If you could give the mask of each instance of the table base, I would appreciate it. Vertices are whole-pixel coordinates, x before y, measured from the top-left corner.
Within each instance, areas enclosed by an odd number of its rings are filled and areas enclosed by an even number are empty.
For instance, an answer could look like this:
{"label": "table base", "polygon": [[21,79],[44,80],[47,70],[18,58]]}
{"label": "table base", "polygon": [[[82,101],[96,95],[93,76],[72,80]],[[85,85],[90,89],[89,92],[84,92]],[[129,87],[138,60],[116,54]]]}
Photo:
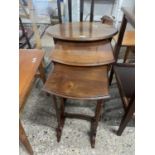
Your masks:
{"label": "table base", "polygon": [[69,113],[65,112],[65,100],[67,99],[61,98],[60,106],[59,109],[57,103],[56,99],[56,96],[53,95],[52,97],[53,99],[56,112],[57,119],[58,123],[58,125],[56,129],[57,137],[57,142],[60,142],[63,128],[65,123],[65,119],[68,118],[75,118],[87,120],[91,122],[91,132],[90,137],[91,147],[94,148],[95,146],[95,140],[97,131],[98,123],[101,117],[101,110],[103,106],[103,99],[97,100],[97,102],[95,114],[93,117],[88,115],[81,114]]}

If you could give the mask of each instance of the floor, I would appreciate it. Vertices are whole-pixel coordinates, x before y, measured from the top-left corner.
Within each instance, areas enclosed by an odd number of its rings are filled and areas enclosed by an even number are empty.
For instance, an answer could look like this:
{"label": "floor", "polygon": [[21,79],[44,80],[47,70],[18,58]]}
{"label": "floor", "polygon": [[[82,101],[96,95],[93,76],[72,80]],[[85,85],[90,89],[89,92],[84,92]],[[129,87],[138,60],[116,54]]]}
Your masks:
{"label": "floor", "polygon": [[[115,132],[118,128],[121,119],[123,115],[123,108],[116,83],[114,79],[112,86],[110,86],[110,92],[111,98],[105,101],[105,103],[102,118],[99,124],[96,139],[96,144],[95,149],[91,149],[89,138],[90,126],[90,122],[82,120],[74,119],[66,119],[65,125],[63,131],[62,137],[60,143],[57,143],[55,130],[57,123],[52,101],[50,96],[47,96],[42,90],[42,82],[37,80],[33,87],[32,91],[30,93],[23,111],[20,117],[26,132],[26,133],[34,151],[34,155],[134,155],[135,149],[135,145],[134,141],[135,137],[134,119],[130,121],[127,127],[121,136],[117,136]],[[95,106],[94,105],[95,101],[85,101],[67,100],[66,111],[71,112],[76,112],[83,113],[93,115]],[[42,42],[42,47],[45,52],[45,64],[48,65],[50,61],[51,50],[54,46],[52,38],[45,33],[41,40]],[[21,143],[19,151],[20,155],[27,155],[26,150]],[[120,58],[122,58],[124,54],[124,50],[122,47]],[[51,70],[49,66],[48,71]],[[32,42],[34,41],[32,37]]]}

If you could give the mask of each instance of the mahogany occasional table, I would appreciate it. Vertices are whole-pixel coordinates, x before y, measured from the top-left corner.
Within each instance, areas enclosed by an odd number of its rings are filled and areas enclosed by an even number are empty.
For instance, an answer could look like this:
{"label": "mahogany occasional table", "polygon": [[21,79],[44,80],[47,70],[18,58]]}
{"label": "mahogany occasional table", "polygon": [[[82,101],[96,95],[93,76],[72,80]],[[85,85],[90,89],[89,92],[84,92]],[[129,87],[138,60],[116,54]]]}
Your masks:
{"label": "mahogany occasional table", "polygon": [[[62,131],[65,121],[65,117],[73,118],[77,118],[89,120],[91,121],[91,133],[90,137],[91,143],[91,147],[94,148],[95,146],[95,140],[98,123],[99,119],[101,115],[101,110],[103,102],[103,99],[109,98],[108,79],[108,66],[116,60],[114,60],[113,51],[110,42],[112,37],[117,33],[117,30],[111,26],[99,23],[91,22],[78,22],[74,23],[57,24],[46,31],[53,36],[55,43],[55,47],[52,51],[51,58],[54,63],[54,67],[53,71],[49,74],[48,78],[43,88],[44,91],[49,93],[53,98],[54,103],[56,111],[58,126],[56,130],[57,132],[57,141],[59,142],[61,137]],[[96,109],[94,117],[78,114],[69,113],[65,112],[65,103],[64,105],[66,99],[87,100],[97,100]],[[61,98],[61,105],[58,109],[58,104],[56,100],[56,96]]]}

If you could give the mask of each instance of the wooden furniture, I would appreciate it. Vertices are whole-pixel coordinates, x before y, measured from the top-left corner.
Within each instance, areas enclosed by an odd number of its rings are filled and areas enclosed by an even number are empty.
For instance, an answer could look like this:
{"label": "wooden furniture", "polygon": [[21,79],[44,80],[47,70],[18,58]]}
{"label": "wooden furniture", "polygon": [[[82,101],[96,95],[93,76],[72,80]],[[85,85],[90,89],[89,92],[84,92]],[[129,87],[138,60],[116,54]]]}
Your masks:
{"label": "wooden furniture", "polygon": [[125,112],[125,113],[122,120],[119,128],[116,134],[120,136],[125,128],[130,119],[132,118],[135,111],[135,68],[134,64],[115,64],[113,70],[114,68],[114,71],[116,78],[119,90],[123,105]]}
{"label": "wooden furniture", "polygon": [[52,61],[64,64],[75,66],[96,66],[109,64],[114,62],[115,60],[114,61],[113,51],[109,40],[104,40],[106,41],[90,42],[73,42],[61,41],[57,41],[55,47],[52,51],[51,56]]}
{"label": "wooden furniture", "polygon": [[[125,63],[127,59],[130,52],[131,50],[131,52],[134,51],[135,43],[135,32],[133,31],[126,31],[124,34],[121,46],[124,47],[126,47],[126,53],[125,51],[124,61],[123,62]],[[115,42],[117,42],[118,36],[119,35],[115,35],[113,38]]]}
{"label": "wooden furniture", "polygon": [[47,30],[47,34],[51,35],[55,40],[55,38],[58,39],[72,41],[93,41],[102,40],[110,38],[117,33],[117,30],[112,26],[105,24],[103,24],[99,22],[75,22],[71,23],[67,23],[57,24],[48,28]]}
{"label": "wooden furniture", "polygon": [[[19,53],[19,113],[21,113],[24,106],[26,102],[26,99],[30,91],[34,80],[36,75],[40,77],[44,83],[45,81],[45,77],[44,70],[42,64],[43,59],[44,55],[44,52],[40,50],[36,49],[21,49]],[[23,127],[21,122],[19,118],[19,138],[22,143],[30,154],[32,155],[33,153],[32,147],[31,146],[26,136],[26,134]],[[38,73],[39,71],[39,75]]]}
{"label": "wooden furniture", "polygon": [[[123,38],[127,23],[129,22],[134,28],[135,26],[135,16],[133,10],[132,10],[129,8],[124,8],[123,6],[122,10],[124,14],[123,17],[120,30],[118,35],[118,39],[115,46],[114,51],[115,61],[117,62],[118,57],[119,53],[122,43]],[[109,84],[111,85],[113,77],[113,74],[114,72],[112,67],[109,79]]]}
{"label": "wooden furniture", "polygon": [[[90,137],[92,149],[95,147],[95,140],[98,123],[99,119],[101,115],[101,108],[103,103],[103,99],[109,98],[108,79],[108,66],[114,62],[114,58],[112,48],[110,43],[112,38],[117,32],[117,30],[111,26],[99,23],[87,22],[78,22],[74,23],[68,23],[58,24],[47,30],[54,38],[55,42],[55,46],[52,52],[51,58],[54,63],[54,67],[53,71],[49,74],[48,78],[44,86],[43,90],[52,95],[55,106],[58,124],[57,130],[57,141],[59,142],[61,137],[62,131],[66,117],[73,118],[79,118],[89,120],[91,121],[91,139]],[[95,115],[94,117],[79,114],[67,113],[64,111],[65,107],[65,101],[70,98],[72,99],[83,100],[97,100]],[[56,95],[61,98],[61,105],[58,109],[58,104],[56,99]]]}
{"label": "wooden furniture", "polygon": [[[64,125],[65,119],[67,117],[81,118],[86,119],[91,121],[91,145],[94,149],[95,145],[95,140],[97,127],[98,123],[101,113],[101,107],[103,103],[103,99],[108,98],[109,96],[108,83],[107,66],[87,67],[70,66],[62,64],[56,63],[55,63],[53,71],[49,76],[44,86],[43,90],[48,93],[52,95],[53,95],[54,102],[56,109],[56,113],[58,122],[57,133],[57,141],[59,142],[61,137],[62,129]],[[88,115],[73,114],[65,113],[64,110],[65,109],[64,104],[64,98],[78,99],[87,100],[98,100],[97,103],[95,115],[94,117],[86,116]],[[58,108],[55,95],[61,97],[61,104],[60,111]]]}

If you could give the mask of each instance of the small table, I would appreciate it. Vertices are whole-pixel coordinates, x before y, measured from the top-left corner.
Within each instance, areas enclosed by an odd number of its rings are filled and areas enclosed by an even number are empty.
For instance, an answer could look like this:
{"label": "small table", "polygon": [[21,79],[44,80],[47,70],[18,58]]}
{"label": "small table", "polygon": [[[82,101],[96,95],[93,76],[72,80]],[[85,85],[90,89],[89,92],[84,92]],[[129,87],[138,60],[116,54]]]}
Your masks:
{"label": "small table", "polygon": [[114,62],[115,60],[113,54],[113,50],[111,44],[109,40],[105,40],[94,42],[74,42],[62,41],[58,40],[55,45],[55,47],[52,51],[51,56],[52,61],[57,62],[63,64],[75,66],[97,66],[110,64]]}
{"label": "small table", "polygon": [[[44,57],[44,53],[42,50],[34,49],[21,49],[19,52],[19,102],[19,112],[20,114],[26,102],[26,99],[31,89],[34,79],[36,75],[40,77],[44,83],[45,81],[45,75],[42,63]],[[26,134],[23,127],[21,122],[19,118],[19,136],[20,140],[23,144],[27,150],[31,155],[33,154],[33,151],[31,146],[26,136]],[[39,74],[36,73],[40,72],[39,73]]]}
{"label": "small table", "polygon": [[[65,118],[67,117],[72,118],[76,118],[85,119],[91,121],[91,133],[90,137],[91,143],[91,147],[94,148],[95,146],[95,141],[98,123],[99,120],[101,116],[101,110],[103,103],[103,99],[105,99],[109,98],[108,79],[107,70],[107,66],[102,66],[84,67],[70,66],[58,63],[55,63],[53,72],[49,75],[47,80],[43,88],[44,91],[52,95],[54,102],[57,117],[58,125],[57,130],[56,128],[57,134],[57,141],[59,142],[61,138],[62,130],[65,122]],[[93,117],[87,115],[77,114],[73,113],[75,114],[65,112],[64,99],[67,98],[79,100],[97,100],[97,104],[95,114]],[[59,111],[58,107],[55,95],[60,97],[61,99],[61,106]]]}
{"label": "small table", "polygon": [[[49,76],[44,86],[43,90],[52,95],[55,106],[58,124],[57,130],[57,141],[59,142],[61,137],[62,131],[66,117],[75,118],[85,119],[91,121],[91,133],[90,137],[91,143],[91,147],[94,148],[95,146],[95,140],[98,123],[99,119],[101,115],[101,110],[103,103],[103,99],[109,98],[108,79],[108,66],[116,60],[114,60],[113,51],[110,43],[112,37],[118,32],[114,27],[100,23],[92,22],[78,22],[74,23],[70,23],[58,24],[48,29],[47,31],[54,39],[55,43],[55,47],[52,51],[51,58],[55,65],[53,70]],[[94,117],[89,116],[85,115],[68,113],[65,112],[65,107],[64,103],[67,98],[82,100],[97,100],[96,110]],[[56,96],[59,96],[61,99],[61,105],[59,110],[57,103]]]}

